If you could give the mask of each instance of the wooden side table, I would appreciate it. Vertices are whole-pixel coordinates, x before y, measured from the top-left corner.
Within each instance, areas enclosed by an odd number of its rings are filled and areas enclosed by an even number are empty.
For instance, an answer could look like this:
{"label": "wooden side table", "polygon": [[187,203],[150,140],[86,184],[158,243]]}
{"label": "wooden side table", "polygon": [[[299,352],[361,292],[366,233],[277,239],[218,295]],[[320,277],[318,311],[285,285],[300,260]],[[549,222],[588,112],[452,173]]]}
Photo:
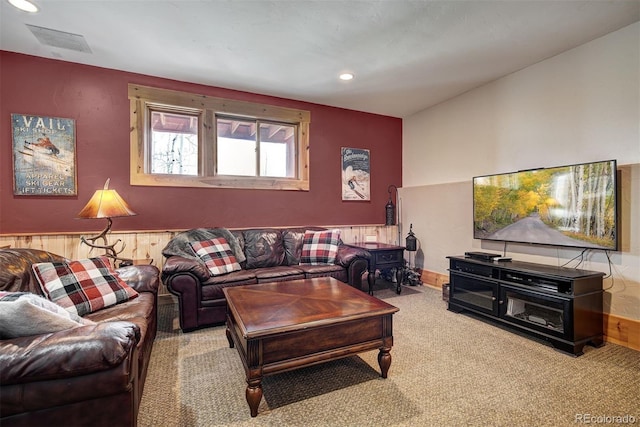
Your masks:
{"label": "wooden side table", "polygon": [[147,258],[143,259],[134,259],[133,261],[133,265],[153,265],[153,261],[155,261],[151,258]]}
{"label": "wooden side table", "polygon": [[368,268],[368,278],[369,294],[373,296],[373,287],[375,283],[375,273],[377,269],[387,269],[396,268],[396,278],[397,282],[396,293],[401,294],[401,285],[403,280],[404,258],[403,256],[405,247],[375,242],[365,242],[361,243],[351,243],[347,245],[360,248],[367,250],[371,255]]}
{"label": "wooden side table", "polygon": [[148,258],[144,259],[129,259],[123,260],[119,263],[118,267],[122,267],[134,265],[153,265],[153,259],[151,258]]}

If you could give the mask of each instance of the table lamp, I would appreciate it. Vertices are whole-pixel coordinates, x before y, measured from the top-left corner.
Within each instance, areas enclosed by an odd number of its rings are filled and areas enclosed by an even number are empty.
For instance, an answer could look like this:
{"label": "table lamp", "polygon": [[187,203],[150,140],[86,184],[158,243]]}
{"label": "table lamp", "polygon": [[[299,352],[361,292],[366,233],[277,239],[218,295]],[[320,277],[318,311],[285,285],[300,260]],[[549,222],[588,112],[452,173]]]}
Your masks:
{"label": "table lamp", "polygon": [[[122,241],[119,238],[114,244],[109,244],[106,237],[110,230],[112,225],[112,218],[137,215],[127,204],[115,190],[108,188],[110,179],[107,179],[102,190],[97,190],[83,209],[78,213],[78,218],[86,219],[107,218],[107,226],[97,235],[90,237],[81,236],[81,242],[93,248],[104,249],[107,257],[117,260],[128,261],[117,256],[125,249],[125,243],[122,243],[122,247],[118,250],[114,247]],[[102,245],[95,244],[95,240],[102,240]]]}

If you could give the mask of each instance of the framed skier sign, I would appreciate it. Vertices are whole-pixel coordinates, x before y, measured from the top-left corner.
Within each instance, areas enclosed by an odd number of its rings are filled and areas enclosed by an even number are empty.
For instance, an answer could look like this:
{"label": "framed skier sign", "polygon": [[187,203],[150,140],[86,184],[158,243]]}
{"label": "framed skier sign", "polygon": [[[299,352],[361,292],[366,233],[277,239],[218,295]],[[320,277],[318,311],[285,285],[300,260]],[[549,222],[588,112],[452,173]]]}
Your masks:
{"label": "framed skier sign", "polygon": [[341,148],[342,172],[342,201],[370,201],[370,151],[366,149],[352,148]]}
{"label": "framed skier sign", "polygon": [[77,196],[76,146],[75,121],[72,119],[21,114],[11,114],[12,127],[13,179],[14,195],[27,196]]}

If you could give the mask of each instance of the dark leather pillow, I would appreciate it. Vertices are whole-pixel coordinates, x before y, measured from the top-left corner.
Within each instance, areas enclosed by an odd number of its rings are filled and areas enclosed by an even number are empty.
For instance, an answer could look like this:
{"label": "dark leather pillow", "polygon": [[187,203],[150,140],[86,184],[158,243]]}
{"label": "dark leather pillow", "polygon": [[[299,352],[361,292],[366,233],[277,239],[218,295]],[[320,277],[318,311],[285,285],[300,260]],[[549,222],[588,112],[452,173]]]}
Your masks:
{"label": "dark leather pillow", "polygon": [[64,257],[38,249],[16,248],[0,250],[0,290],[10,292],[30,292],[39,295],[44,295],[31,269],[31,265],[35,263],[46,262],[63,262],[67,260]]}
{"label": "dark leather pillow", "polygon": [[305,230],[301,229],[297,229],[293,230],[283,230],[283,240],[285,251],[286,264],[291,266],[292,265],[298,265],[300,262],[300,258],[302,250],[302,247]]}
{"label": "dark leather pillow", "polygon": [[253,230],[243,230],[246,261],[246,269],[269,267],[273,267],[283,265],[285,257],[285,253],[283,243],[282,234],[280,230],[272,229],[257,229]]}

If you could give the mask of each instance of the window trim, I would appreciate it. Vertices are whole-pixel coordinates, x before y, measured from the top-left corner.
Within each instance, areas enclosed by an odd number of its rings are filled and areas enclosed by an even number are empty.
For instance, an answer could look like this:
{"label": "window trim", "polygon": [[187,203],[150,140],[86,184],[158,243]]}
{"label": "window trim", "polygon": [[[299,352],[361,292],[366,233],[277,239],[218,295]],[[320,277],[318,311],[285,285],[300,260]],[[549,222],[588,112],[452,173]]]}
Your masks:
{"label": "window trim", "polygon": [[[138,85],[128,84],[128,95],[130,102],[130,184],[144,186],[161,186],[284,190],[309,191],[309,135],[310,115],[309,111],[243,101],[234,100]],[[203,142],[214,141],[216,137],[215,120],[216,114],[287,123],[297,126],[298,132],[297,141],[297,162],[298,178],[258,177],[202,175],[194,176],[167,174],[148,174],[148,163],[145,156],[149,142],[147,132],[149,105],[153,108],[181,108],[199,113],[199,145],[203,150],[199,173],[214,173],[215,145]]]}

